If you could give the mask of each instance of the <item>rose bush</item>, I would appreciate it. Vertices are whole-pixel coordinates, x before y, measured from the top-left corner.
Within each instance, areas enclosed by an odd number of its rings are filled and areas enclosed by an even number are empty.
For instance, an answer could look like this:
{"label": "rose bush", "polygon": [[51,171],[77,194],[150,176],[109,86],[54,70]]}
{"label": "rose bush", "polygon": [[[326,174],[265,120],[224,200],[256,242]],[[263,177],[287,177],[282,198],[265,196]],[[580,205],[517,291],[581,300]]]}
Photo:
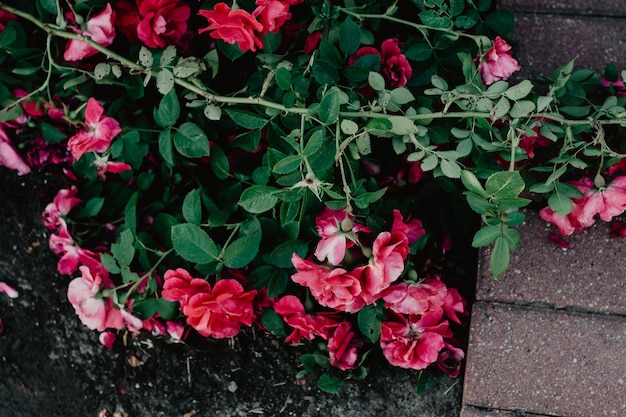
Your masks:
{"label": "rose bush", "polygon": [[[182,341],[192,332],[202,337],[228,338],[253,325],[295,344],[308,342],[299,378],[314,374],[321,389],[336,392],[342,380],[365,378],[370,362],[383,358],[394,366],[458,376],[461,372],[468,304],[450,283],[460,284],[453,258],[467,248],[491,245],[491,269],[496,276],[506,269],[510,253],[519,243],[520,209],[534,201],[545,206],[541,215],[566,235],[592,224],[597,216],[607,222],[626,210],[623,140],[626,115],[622,73],[609,64],[602,75],[566,64],[547,79],[508,81],[521,68],[504,36],[513,26],[512,14],[494,7],[490,1],[351,1],[339,6],[324,0],[265,0],[232,2],[165,0],[55,2],[40,0],[13,5],[0,1],[0,62],[0,163],[22,176],[36,169],[55,174],[65,182],[42,215],[61,274],[76,276],[68,283],[68,298],[83,324],[101,332],[100,343],[114,348],[117,333],[146,331],[173,341]],[[625,235],[617,222],[613,235]]]}

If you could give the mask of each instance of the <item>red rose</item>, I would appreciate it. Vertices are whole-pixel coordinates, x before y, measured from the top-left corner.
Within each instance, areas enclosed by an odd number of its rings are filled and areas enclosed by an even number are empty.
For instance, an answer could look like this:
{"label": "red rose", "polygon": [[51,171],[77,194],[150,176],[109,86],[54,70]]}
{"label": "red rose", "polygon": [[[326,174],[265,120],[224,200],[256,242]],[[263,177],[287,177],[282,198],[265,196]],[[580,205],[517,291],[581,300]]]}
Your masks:
{"label": "red rose", "polygon": [[137,27],[137,34],[139,39],[147,46],[151,48],[163,48],[171,44],[177,45],[187,30],[187,21],[189,20],[191,11],[189,6],[185,4],[179,4],[178,0],[137,0],[137,4],[141,20]]}
{"label": "red rose", "polygon": [[233,10],[224,3],[217,3],[213,10],[200,10],[199,14],[204,17],[210,22],[209,26],[199,30],[199,34],[205,31],[210,31],[210,36],[215,39],[220,39],[230,44],[238,43],[239,48],[243,51],[254,51],[264,45],[257,32],[261,32],[264,28],[262,24],[255,20],[251,14],[244,10],[239,9]]}
{"label": "red rose", "polygon": [[399,88],[405,86],[412,73],[412,69],[405,55],[402,54],[400,48],[400,42],[395,38],[384,40],[381,46],[381,53],[382,73],[390,83],[392,88]]}

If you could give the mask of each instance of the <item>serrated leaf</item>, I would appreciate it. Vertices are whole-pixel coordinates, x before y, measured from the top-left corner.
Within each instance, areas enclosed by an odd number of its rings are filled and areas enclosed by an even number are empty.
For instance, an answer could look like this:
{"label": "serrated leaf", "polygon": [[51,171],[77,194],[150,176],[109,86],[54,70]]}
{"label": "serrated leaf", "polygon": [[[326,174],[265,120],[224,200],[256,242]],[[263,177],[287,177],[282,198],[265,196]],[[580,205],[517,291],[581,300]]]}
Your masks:
{"label": "serrated leaf", "polygon": [[500,99],[493,108],[491,112],[491,118],[495,120],[503,118],[509,111],[511,108],[510,102],[505,97],[501,97]]}
{"label": "serrated leaf", "polygon": [[214,262],[217,258],[219,253],[216,245],[206,232],[198,226],[193,224],[186,223],[176,225],[171,228],[171,237],[174,249],[179,256],[188,261],[200,264]]}
{"label": "serrated leaf", "polygon": [[340,103],[338,89],[332,88],[325,94],[320,103],[318,111],[321,122],[327,125],[334,123],[337,119],[339,114]]}
{"label": "serrated leaf", "polygon": [[277,162],[273,167],[272,171],[278,174],[287,174],[294,171],[299,168],[303,158],[299,155],[290,155]]}
{"label": "serrated leaf", "polygon": [[132,234],[130,230],[125,230],[119,235],[118,242],[111,244],[111,252],[113,256],[121,267],[126,267],[130,266],[135,254],[135,249],[133,245],[134,239]]}
{"label": "serrated leaf", "polygon": [[369,306],[362,309],[358,312],[358,325],[359,329],[364,336],[373,343],[375,343],[379,341],[381,330],[381,321],[378,317],[378,310],[376,306]]}
{"label": "serrated leaf", "polygon": [[262,213],[274,207],[278,201],[278,197],[275,195],[278,190],[273,187],[261,185],[255,185],[248,188],[241,194],[238,204],[248,212],[256,214]]}
{"label": "serrated leaf", "polygon": [[380,91],[384,90],[385,86],[385,81],[383,77],[380,73],[374,71],[370,71],[368,75],[368,83],[370,87],[376,91]]}
{"label": "serrated leaf", "polygon": [[343,384],[343,380],[339,378],[331,376],[324,372],[319,378],[317,382],[317,387],[321,390],[328,393],[333,394],[337,393]]}
{"label": "serrated leaf", "polygon": [[482,185],[475,175],[471,171],[463,170],[461,173],[461,180],[465,187],[470,191],[480,195],[483,197],[487,197],[489,195],[484,189]]}
{"label": "serrated leaf", "polygon": [[410,102],[415,100],[415,98],[411,92],[406,88],[396,88],[391,91],[391,100],[397,104],[400,105],[406,104]]}
{"label": "serrated leaf", "polygon": [[188,78],[193,76],[201,72],[205,68],[202,62],[194,58],[190,57],[180,61],[173,69],[174,75],[179,78]]}
{"label": "serrated leaf", "polygon": [[153,116],[156,123],[161,127],[166,128],[174,125],[180,116],[180,105],[174,89],[162,97],[157,108],[153,112]]}
{"label": "serrated leaf", "polygon": [[497,172],[491,175],[487,180],[485,186],[486,192],[490,195],[502,198],[509,197],[516,197],[523,191],[525,184],[519,172],[515,171],[506,171],[501,172]]}
{"label": "serrated leaf", "polygon": [[165,95],[171,91],[174,87],[174,76],[170,70],[166,69],[163,69],[157,73],[156,82],[157,88],[160,93]]}
{"label": "serrated leaf", "polygon": [[533,84],[528,80],[524,80],[518,84],[509,88],[504,92],[504,96],[511,100],[519,100],[527,96],[531,92],[533,88]]}
{"label": "serrated leaf", "polygon": [[162,52],[160,59],[160,66],[167,66],[171,64],[174,60],[176,56],[177,50],[176,52],[176,47],[173,45],[168,45]]}
{"label": "serrated leaf", "polygon": [[502,233],[500,225],[489,225],[482,228],[475,234],[472,242],[472,246],[476,248],[488,245],[495,241]]}
{"label": "serrated leaf", "polygon": [[189,158],[197,158],[210,155],[210,148],[208,139],[205,133],[195,124],[191,122],[186,122],[177,128],[174,134],[173,140],[176,150],[181,154]]}
{"label": "serrated leaf", "polygon": [[204,109],[203,112],[205,116],[206,117],[210,120],[212,120],[217,121],[221,119],[222,112],[221,107],[218,106],[214,104],[207,104]]}
{"label": "serrated leaf", "polygon": [[509,113],[511,117],[515,118],[519,118],[524,117],[528,115],[535,110],[535,105],[532,101],[528,100],[522,100],[520,101],[516,101],[513,105]]}
{"label": "serrated leaf", "polygon": [[267,124],[268,120],[256,114],[246,111],[231,109],[225,109],[224,111],[228,114],[231,119],[238,125],[246,129],[261,129]]}
{"label": "serrated leaf", "polygon": [[271,308],[266,308],[268,309],[264,309],[261,315],[261,323],[266,330],[274,334],[282,337],[286,337],[287,335],[282,317]]}
{"label": "serrated leaf", "polygon": [[230,268],[242,268],[248,265],[258,254],[262,235],[259,221],[255,217],[251,217],[241,224],[237,239],[231,243],[225,248],[223,256],[224,265]]}
{"label": "serrated leaf", "polygon": [[466,193],[466,198],[471,209],[478,214],[484,214],[493,209],[495,207],[487,199],[478,195],[474,193],[468,192],[470,193]]}
{"label": "serrated leaf", "polygon": [[173,166],[174,164],[173,148],[173,144],[171,134],[171,129],[167,129],[159,132],[158,140],[159,152],[165,161],[168,165]]}
{"label": "serrated leaf", "polygon": [[276,83],[281,90],[288,91],[291,89],[292,80],[292,76],[289,70],[284,67],[279,67],[274,74]]}
{"label": "serrated leaf", "polygon": [[507,269],[510,262],[510,249],[506,238],[502,237],[496,239],[494,246],[491,253],[490,261],[490,265],[493,275],[497,277],[499,275]]}
{"label": "serrated leaf", "polygon": [[423,171],[430,171],[436,168],[439,163],[439,160],[436,155],[431,154],[424,159],[422,161],[420,166]]}
{"label": "serrated leaf", "polygon": [[200,195],[197,190],[191,190],[185,197],[183,201],[182,210],[183,218],[189,223],[197,225],[201,223],[201,216],[202,212]]}
{"label": "serrated leaf", "polygon": [[565,216],[570,213],[573,207],[573,204],[570,198],[563,194],[558,192],[553,192],[548,199],[548,204],[551,209],[558,214],[562,216]]}
{"label": "serrated leaf", "polygon": [[360,45],[361,33],[359,26],[348,16],[342,23],[339,28],[339,45],[341,50],[345,55],[349,56],[354,54]]}
{"label": "serrated leaf", "polygon": [[539,112],[543,112],[551,103],[553,99],[552,97],[548,96],[539,96],[537,100],[537,111]]}
{"label": "serrated leaf", "polygon": [[453,160],[442,159],[440,163],[440,168],[445,176],[449,178],[459,178],[461,173],[461,168],[457,162]]}
{"label": "serrated leaf", "polygon": [[144,46],[143,45],[140,49],[139,54],[139,61],[141,65],[145,68],[151,68],[153,64],[153,57],[152,53],[149,49]]}

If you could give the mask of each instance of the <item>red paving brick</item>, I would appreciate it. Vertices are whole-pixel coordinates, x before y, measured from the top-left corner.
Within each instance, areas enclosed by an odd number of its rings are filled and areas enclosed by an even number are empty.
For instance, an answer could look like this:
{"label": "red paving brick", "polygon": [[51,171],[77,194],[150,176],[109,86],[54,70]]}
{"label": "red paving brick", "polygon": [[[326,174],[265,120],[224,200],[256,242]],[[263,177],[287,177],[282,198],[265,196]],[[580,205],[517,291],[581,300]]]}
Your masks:
{"label": "red paving brick", "polygon": [[[464,385],[463,405],[512,411],[521,410],[531,413],[567,417],[583,417],[626,416],[626,318],[617,316],[566,312],[487,302],[476,302],[473,310],[468,357],[468,373]],[[473,416],[466,413],[464,417]]]}
{"label": "red paving brick", "polygon": [[605,0],[601,1],[593,0],[553,0],[549,1],[541,0],[498,0],[499,7],[506,8],[513,11],[552,12],[601,15],[608,16],[626,16],[626,0]]}
{"label": "red paving brick", "polygon": [[480,258],[481,268],[478,277],[476,297],[479,300],[554,306],[558,308],[571,308],[579,310],[626,315],[626,239],[609,238],[609,224],[600,221],[592,227],[565,238],[570,245],[570,249],[565,251],[549,242],[549,232],[558,233],[555,227],[546,223],[535,212],[528,212],[526,222],[520,229],[522,237],[518,249],[511,254],[511,267],[495,280],[488,269],[489,259],[489,251],[482,251]]}
{"label": "red paving brick", "polygon": [[501,410],[490,410],[480,409],[473,407],[464,407],[461,412],[460,417],[517,417],[514,412],[507,411]]}

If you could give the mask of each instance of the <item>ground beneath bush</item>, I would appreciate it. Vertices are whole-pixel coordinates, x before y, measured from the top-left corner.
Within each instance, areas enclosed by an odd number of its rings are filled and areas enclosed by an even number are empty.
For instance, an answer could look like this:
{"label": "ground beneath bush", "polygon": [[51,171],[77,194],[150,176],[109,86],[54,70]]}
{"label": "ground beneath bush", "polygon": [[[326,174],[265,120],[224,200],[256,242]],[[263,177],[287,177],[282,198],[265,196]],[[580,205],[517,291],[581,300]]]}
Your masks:
{"label": "ground beneath bush", "polygon": [[187,344],[169,344],[146,335],[119,337],[114,349],[108,349],[98,343],[98,334],[83,326],[67,300],[66,291],[69,279],[56,273],[56,256],[47,249],[48,231],[40,224],[40,212],[56,190],[53,178],[35,174],[17,178],[11,171],[0,168],[0,279],[19,290],[19,297],[13,300],[0,293],[0,312],[5,328],[0,337],[0,416],[5,417],[89,417],[109,415],[119,417],[168,416],[307,416],[458,417],[460,410],[462,381],[442,377],[431,392],[419,397],[415,392],[418,373],[381,365],[364,381],[346,383],[337,395],[327,394],[316,389],[314,380],[296,381],[295,376],[299,369],[299,348],[290,346],[280,340],[248,330],[232,340],[209,341],[191,339]]}

